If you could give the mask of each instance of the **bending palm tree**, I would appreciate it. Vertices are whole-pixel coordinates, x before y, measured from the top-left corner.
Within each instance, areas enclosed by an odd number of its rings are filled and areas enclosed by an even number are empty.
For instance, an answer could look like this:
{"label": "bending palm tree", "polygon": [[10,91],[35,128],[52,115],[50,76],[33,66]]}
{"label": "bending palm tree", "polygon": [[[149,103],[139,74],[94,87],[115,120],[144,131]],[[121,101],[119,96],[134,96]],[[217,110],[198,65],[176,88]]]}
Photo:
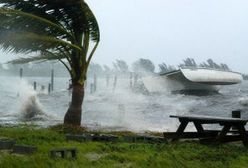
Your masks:
{"label": "bending palm tree", "polygon": [[[84,96],[84,82],[86,79],[87,70],[92,57],[98,45],[100,38],[100,34],[97,20],[88,6],[83,0],[0,0],[0,5],[3,5],[0,9],[0,44],[2,49],[7,52],[22,53],[32,55],[28,57],[20,58],[10,61],[11,63],[18,64],[26,63],[34,61],[55,60],[59,60],[66,67],[70,74],[72,81],[72,100],[68,110],[64,118],[64,124],[81,125],[81,109]],[[91,48],[90,44],[94,44]]]}

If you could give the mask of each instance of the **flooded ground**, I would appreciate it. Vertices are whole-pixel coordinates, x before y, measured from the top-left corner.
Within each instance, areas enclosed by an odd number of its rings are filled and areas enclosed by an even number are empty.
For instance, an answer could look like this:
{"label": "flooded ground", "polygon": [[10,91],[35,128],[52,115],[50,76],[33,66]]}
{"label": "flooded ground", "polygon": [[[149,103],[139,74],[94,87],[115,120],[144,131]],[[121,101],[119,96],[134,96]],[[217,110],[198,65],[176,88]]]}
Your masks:
{"label": "flooded ground", "polygon": [[[204,96],[193,96],[167,93],[145,94],[138,92],[134,92],[130,87],[130,83],[128,78],[118,79],[114,90],[114,80],[110,78],[108,86],[105,79],[97,79],[97,91],[91,95],[89,86],[93,79],[88,80],[85,100],[83,106],[82,124],[92,129],[130,130],[133,131],[174,131],[178,125],[177,119],[168,118],[171,114],[195,114],[231,117],[231,110],[242,109],[242,117],[248,118],[248,82],[245,81],[241,84],[230,86],[225,86],[220,90],[220,94]],[[36,124],[42,126],[47,126],[62,123],[64,115],[68,107],[70,100],[70,93],[67,89],[69,84],[69,78],[55,78],[54,91],[48,94],[47,88],[51,78],[28,77],[21,80],[17,77],[0,77],[1,81],[0,86],[0,124],[21,124],[19,123]],[[33,91],[33,81],[37,81],[37,91]],[[42,86],[46,88],[43,91]]]}

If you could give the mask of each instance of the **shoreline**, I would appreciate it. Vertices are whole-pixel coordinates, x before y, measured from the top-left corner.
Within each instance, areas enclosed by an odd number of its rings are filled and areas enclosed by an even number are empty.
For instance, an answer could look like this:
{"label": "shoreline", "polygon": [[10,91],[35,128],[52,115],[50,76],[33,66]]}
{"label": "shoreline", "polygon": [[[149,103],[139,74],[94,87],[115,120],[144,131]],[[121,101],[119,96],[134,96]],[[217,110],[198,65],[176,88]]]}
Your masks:
{"label": "shoreline", "polygon": [[[68,132],[78,134],[88,132],[84,128],[72,129],[67,130],[58,125],[57,127],[43,128],[38,128],[33,126],[21,125],[17,127],[8,127],[0,126],[0,137],[2,137],[15,140],[17,144],[36,146],[38,150],[34,154],[28,155],[13,154],[9,151],[4,150],[0,150],[0,167],[6,168],[13,167],[17,168],[22,167],[40,167],[44,168],[49,167],[57,167],[61,168],[66,167],[109,167],[165,167],[174,168],[179,167],[216,168],[214,167],[222,168],[235,167],[239,168],[248,166],[248,149],[244,147],[241,143],[233,143],[216,146],[210,145],[202,145],[195,141],[182,141],[174,143],[159,143],[137,142],[90,142],[66,141],[66,135]],[[63,158],[51,159],[49,153],[53,148],[77,148],[77,159],[61,159]],[[131,132],[116,132],[115,135],[121,136],[126,135],[136,135]]]}

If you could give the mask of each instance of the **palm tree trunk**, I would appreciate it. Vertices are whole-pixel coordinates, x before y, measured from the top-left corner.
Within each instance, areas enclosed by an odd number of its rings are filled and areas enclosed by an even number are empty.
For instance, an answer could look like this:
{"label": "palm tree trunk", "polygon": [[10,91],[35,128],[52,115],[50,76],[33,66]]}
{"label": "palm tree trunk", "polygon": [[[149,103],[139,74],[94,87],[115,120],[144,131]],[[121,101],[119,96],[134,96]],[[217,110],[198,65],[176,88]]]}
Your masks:
{"label": "palm tree trunk", "polygon": [[82,110],[82,106],[84,95],[84,85],[76,84],[75,83],[72,87],[72,100],[68,110],[67,111],[64,118],[64,124],[68,125],[79,126],[81,125],[81,118]]}

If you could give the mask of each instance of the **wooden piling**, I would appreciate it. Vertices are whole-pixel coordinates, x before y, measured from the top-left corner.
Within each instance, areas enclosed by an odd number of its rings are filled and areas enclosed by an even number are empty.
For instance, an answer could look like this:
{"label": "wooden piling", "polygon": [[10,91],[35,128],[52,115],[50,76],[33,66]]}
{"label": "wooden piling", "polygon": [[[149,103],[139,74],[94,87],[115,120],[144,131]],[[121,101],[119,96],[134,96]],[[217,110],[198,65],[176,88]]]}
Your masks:
{"label": "wooden piling", "polygon": [[55,90],[54,89],[54,69],[52,69],[51,72],[51,91]]}
{"label": "wooden piling", "polygon": [[97,88],[97,77],[95,73],[94,75],[94,92],[96,92]]}
{"label": "wooden piling", "polygon": [[84,89],[87,90],[88,81],[86,79],[84,82]]}
{"label": "wooden piling", "polygon": [[92,82],[90,85],[90,94],[93,94],[94,90],[94,84]]}
{"label": "wooden piling", "polygon": [[37,88],[37,83],[35,81],[33,84],[34,90],[38,89]]}
{"label": "wooden piling", "polygon": [[132,88],[133,84],[133,80],[132,82],[133,78],[133,74],[134,73],[130,72],[130,88]]}
{"label": "wooden piling", "polygon": [[[233,111],[232,112],[232,118],[241,118],[241,110],[235,110]],[[236,130],[239,128],[235,127],[232,127],[232,130]]]}
{"label": "wooden piling", "polygon": [[22,79],[23,73],[23,68],[20,68],[20,73],[19,71],[20,75],[21,80]]}
{"label": "wooden piling", "polygon": [[48,87],[48,93],[50,93],[52,88],[52,86],[49,82]]}
{"label": "wooden piling", "polygon": [[138,74],[135,74],[134,77],[134,84],[132,85],[136,86],[137,84],[138,78]]}
{"label": "wooden piling", "polygon": [[106,85],[108,88],[109,84],[109,74],[107,74],[106,79]]}
{"label": "wooden piling", "polygon": [[116,89],[117,81],[117,76],[115,74],[114,78],[113,89],[114,91]]}

